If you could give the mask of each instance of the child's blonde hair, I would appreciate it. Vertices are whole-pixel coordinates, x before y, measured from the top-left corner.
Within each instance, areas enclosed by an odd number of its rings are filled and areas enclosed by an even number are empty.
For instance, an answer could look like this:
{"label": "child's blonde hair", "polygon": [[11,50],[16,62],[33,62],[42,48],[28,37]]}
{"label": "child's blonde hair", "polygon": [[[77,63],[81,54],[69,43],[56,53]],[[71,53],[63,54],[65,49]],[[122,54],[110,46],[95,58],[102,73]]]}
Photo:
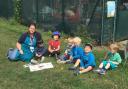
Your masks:
{"label": "child's blonde hair", "polygon": [[81,43],[81,39],[79,37],[75,37],[73,40],[73,41],[75,44],[76,45],[80,45]]}
{"label": "child's blonde hair", "polygon": [[110,46],[110,49],[117,51],[119,50],[119,45],[116,43],[112,43],[114,44],[110,44],[109,48]]}
{"label": "child's blonde hair", "polygon": [[71,37],[70,36],[67,40],[68,43],[73,43],[73,38]]}

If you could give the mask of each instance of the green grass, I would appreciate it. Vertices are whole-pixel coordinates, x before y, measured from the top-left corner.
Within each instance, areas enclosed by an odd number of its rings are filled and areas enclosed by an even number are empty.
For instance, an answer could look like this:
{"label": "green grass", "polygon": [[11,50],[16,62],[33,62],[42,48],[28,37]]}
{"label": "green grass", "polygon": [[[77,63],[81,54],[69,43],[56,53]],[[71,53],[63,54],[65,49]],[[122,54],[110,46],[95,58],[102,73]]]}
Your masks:
{"label": "green grass", "polygon": [[[117,68],[118,69],[112,71],[108,71],[106,75],[104,76],[100,76],[91,72],[77,76],[74,76],[72,71],[68,71],[68,67],[72,65],[57,64],[54,58],[48,58],[50,57],[45,58],[46,63],[51,61],[53,63],[54,67],[53,69],[44,70],[36,72],[30,72],[29,69],[25,68],[23,68],[23,66],[25,63],[18,61],[20,62],[11,62],[7,60],[6,56],[5,56],[8,49],[8,48],[13,47],[15,47],[16,42],[20,35],[26,30],[27,30],[27,27],[19,25],[19,24],[9,21],[3,20],[5,19],[0,19],[0,89],[128,89],[128,66],[123,66],[123,64]],[[104,50],[102,51],[98,51],[97,48],[94,52],[96,56],[97,65],[97,67],[101,60],[98,60],[103,57],[103,54]],[[42,34],[44,40],[47,44],[48,39],[50,39],[50,32],[44,32],[40,31]],[[64,40],[62,37],[62,41],[64,42]]]}

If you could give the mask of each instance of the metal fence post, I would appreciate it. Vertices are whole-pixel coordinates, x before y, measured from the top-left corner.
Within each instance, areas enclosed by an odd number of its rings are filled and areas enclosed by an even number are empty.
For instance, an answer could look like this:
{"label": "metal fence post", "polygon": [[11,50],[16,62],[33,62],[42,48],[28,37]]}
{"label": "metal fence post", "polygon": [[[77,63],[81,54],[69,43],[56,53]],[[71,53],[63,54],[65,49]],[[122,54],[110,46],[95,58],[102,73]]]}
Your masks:
{"label": "metal fence post", "polygon": [[117,23],[117,8],[118,0],[115,0],[115,14],[114,19],[114,23],[113,36],[113,42],[115,42],[115,35]]}
{"label": "metal fence post", "polygon": [[65,1],[63,0],[61,1],[62,5],[61,9],[62,7],[62,30],[65,30]]}
{"label": "metal fence post", "polygon": [[36,23],[37,23],[39,18],[38,17],[38,0],[36,0]]}
{"label": "metal fence post", "polygon": [[104,17],[105,13],[104,15],[105,11],[105,0],[103,0],[102,3],[103,7],[102,5],[102,23],[101,36],[101,45],[103,45],[103,39],[104,27]]}

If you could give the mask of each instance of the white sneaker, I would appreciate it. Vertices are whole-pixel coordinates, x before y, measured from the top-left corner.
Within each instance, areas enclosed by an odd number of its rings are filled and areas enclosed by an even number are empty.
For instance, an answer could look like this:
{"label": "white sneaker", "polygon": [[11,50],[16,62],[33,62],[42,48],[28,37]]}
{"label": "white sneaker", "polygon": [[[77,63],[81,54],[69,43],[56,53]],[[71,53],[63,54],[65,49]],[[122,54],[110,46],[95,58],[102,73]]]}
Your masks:
{"label": "white sneaker", "polygon": [[65,61],[57,60],[57,63],[61,64],[65,64],[67,62]]}
{"label": "white sneaker", "polygon": [[32,64],[38,64],[38,61],[37,61],[33,59],[31,61]]}
{"label": "white sneaker", "polygon": [[93,70],[93,72],[99,73],[101,70],[102,69],[95,69],[97,70]]}
{"label": "white sneaker", "polygon": [[67,61],[62,61],[59,63],[65,64],[66,62]]}
{"label": "white sneaker", "polygon": [[41,62],[43,62],[45,58],[43,55],[40,61]]}
{"label": "white sneaker", "polygon": [[61,60],[57,60],[57,63],[60,63]]}

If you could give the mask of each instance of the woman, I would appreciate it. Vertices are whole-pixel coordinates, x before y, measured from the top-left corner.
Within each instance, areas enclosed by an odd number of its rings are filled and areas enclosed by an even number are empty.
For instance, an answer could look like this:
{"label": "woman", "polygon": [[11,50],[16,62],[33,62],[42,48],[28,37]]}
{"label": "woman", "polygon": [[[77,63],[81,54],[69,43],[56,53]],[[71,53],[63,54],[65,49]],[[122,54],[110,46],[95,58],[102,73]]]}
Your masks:
{"label": "woman", "polygon": [[31,60],[34,56],[34,52],[37,45],[37,42],[41,40],[41,34],[40,33],[36,31],[36,24],[35,23],[31,23],[29,26],[29,27],[28,31],[22,34],[17,43],[16,46],[19,51],[18,50],[19,54],[16,58],[17,59],[22,60],[20,61],[30,62]]}

